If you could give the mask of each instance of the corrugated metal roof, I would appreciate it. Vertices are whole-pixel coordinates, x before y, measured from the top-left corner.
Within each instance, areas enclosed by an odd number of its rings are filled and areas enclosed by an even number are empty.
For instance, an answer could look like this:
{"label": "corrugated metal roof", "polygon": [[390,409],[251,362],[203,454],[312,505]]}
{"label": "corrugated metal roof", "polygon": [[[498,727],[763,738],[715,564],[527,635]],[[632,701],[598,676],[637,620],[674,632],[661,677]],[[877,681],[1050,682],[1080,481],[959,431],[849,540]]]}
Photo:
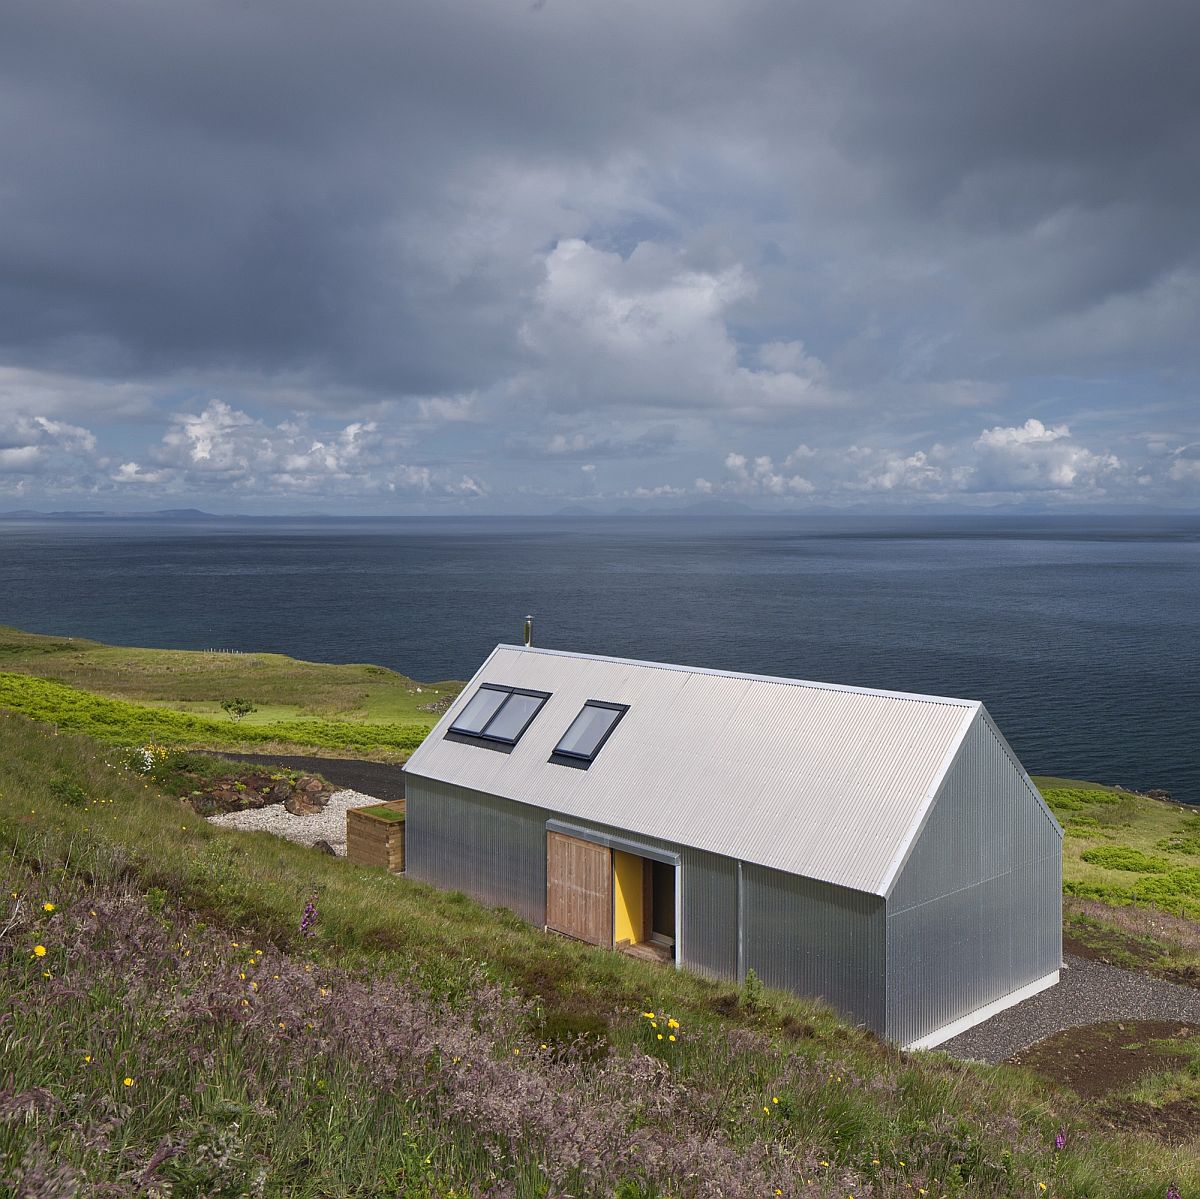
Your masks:
{"label": "corrugated metal roof", "polygon": [[[407,769],[424,776],[649,836],[881,895],[921,821],[969,725],[982,707],[978,702],[500,645],[409,761]],[[512,752],[504,753],[442,736],[481,681],[552,693]],[[589,698],[630,705],[590,768],[582,770],[549,762],[553,747]]]}

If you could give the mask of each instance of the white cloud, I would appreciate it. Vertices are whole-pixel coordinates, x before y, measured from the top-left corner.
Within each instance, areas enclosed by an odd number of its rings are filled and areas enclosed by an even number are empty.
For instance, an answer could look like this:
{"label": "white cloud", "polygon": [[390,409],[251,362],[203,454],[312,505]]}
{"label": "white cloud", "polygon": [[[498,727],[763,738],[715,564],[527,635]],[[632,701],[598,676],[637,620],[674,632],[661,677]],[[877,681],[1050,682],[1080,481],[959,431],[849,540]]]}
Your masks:
{"label": "white cloud", "polygon": [[3,489],[10,492],[16,489],[15,476],[41,476],[56,492],[64,483],[72,484],[79,480],[87,487],[91,481],[90,472],[100,463],[95,436],[86,428],[41,416],[22,414],[0,415],[0,476],[8,481]]}
{"label": "white cloud", "polygon": [[[802,443],[777,465],[768,454],[751,458],[739,452],[729,452],[723,460],[728,477],[719,490],[739,494],[769,496],[806,496],[851,502],[872,494],[908,499],[975,501],[985,496],[1011,496],[1030,493],[1057,499],[1087,498],[1104,493],[1105,486],[1125,479],[1117,456],[1080,445],[1066,425],[1048,426],[1033,417],[1020,426],[984,428],[974,439],[951,444],[934,443],[925,448],[905,449],[854,444],[844,448],[815,449]],[[1192,462],[1176,456],[1179,479],[1189,475]],[[786,474],[799,466],[804,474]]]}
{"label": "white cloud", "polygon": [[824,365],[798,342],[773,342],[757,350],[754,367],[743,363],[730,324],[735,307],[755,294],[755,282],[741,265],[703,269],[689,265],[678,251],[643,241],[626,258],[575,238],[560,241],[545,257],[545,277],[521,331],[522,341],[538,364],[516,383],[515,392],[567,410],[602,407],[719,410],[748,420],[783,411],[828,406],[842,401],[827,381]]}
{"label": "white cloud", "polygon": [[725,466],[732,476],[739,490],[749,493],[758,492],[774,496],[811,494],[816,488],[809,480],[799,475],[785,475],[777,470],[771,456],[761,455],[751,461],[741,454],[732,451],[725,458]]}
{"label": "white cloud", "polygon": [[1068,425],[1048,427],[1034,417],[1019,426],[999,426],[983,431],[972,445],[975,461],[970,480],[970,489],[987,492],[1068,491],[1082,492],[1092,488],[1102,488],[1105,480],[1121,467],[1120,460],[1113,454],[1093,451],[1073,440]]}
{"label": "white cloud", "polygon": [[1172,449],[1170,456],[1170,465],[1167,471],[1167,477],[1173,483],[1189,485],[1200,485],[1200,443],[1192,443]]}
{"label": "white cloud", "polygon": [[357,421],[329,430],[315,430],[304,417],[272,425],[220,400],[212,400],[200,412],[175,414],[170,429],[148,454],[149,466],[133,460],[123,463],[111,477],[118,484],[154,484],[172,492],[223,491],[257,496],[338,495],[346,496],[477,497],[487,493],[484,484],[469,474],[456,475],[451,469],[401,462],[398,455],[405,442],[405,435],[388,431],[374,421]]}

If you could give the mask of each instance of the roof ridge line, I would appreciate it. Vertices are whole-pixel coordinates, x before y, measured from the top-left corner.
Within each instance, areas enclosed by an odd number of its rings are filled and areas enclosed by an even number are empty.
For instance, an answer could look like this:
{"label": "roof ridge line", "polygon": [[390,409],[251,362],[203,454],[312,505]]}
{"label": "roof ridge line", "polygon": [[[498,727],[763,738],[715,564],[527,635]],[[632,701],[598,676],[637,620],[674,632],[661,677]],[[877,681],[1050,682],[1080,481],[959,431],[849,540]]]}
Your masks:
{"label": "roof ridge line", "polygon": [[541,647],[499,643],[491,653],[502,649],[551,656],[564,657],[678,672],[810,688],[820,690],[863,695],[914,702],[932,703],[967,708],[978,706],[982,701],[953,697],[890,691],[881,689],[775,676],[626,658]]}

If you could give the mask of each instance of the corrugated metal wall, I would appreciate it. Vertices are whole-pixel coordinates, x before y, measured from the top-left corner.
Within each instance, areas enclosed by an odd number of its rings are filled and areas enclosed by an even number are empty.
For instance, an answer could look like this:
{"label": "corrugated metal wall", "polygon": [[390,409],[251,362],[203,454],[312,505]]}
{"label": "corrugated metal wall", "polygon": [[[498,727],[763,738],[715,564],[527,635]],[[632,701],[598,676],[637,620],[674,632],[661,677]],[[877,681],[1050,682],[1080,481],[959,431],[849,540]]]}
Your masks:
{"label": "corrugated metal wall", "polygon": [[683,961],[689,967],[712,977],[733,980],[737,978],[737,864],[733,860],[698,850],[682,849],[681,854],[681,902]]}
{"label": "corrugated metal wall", "polygon": [[[557,814],[542,808],[497,798],[407,773],[407,865],[409,876],[446,889],[461,890],[486,904],[507,907],[539,927],[545,922],[545,824]],[[615,826],[573,821],[574,825],[680,855],[682,964],[711,976],[734,980],[737,970],[737,893],[736,862],[712,854],[680,847],[659,839],[633,835]]]}
{"label": "corrugated metal wall", "polygon": [[461,891],[489,905],[507,907],[539,927],[545,923],[546,876],[546,821],[552,814],[543,809],[464,790],[453,785],[406,773],[406,848],[408,876],[445,889]]}
{"label": "corrugated metal wall", "polygon": [[887,899],[887,1035],[902,1044],[912,1042],[1058,969],[1061,958],[1061,835],[984,711],[980,711],[944,781],[932,811]]}
{"label": "corrugated metal wall", "polygon": [[840,1013],[883,1034],[885,1029],[885,902],[879,897],[745,863],[742,867],[742,969],[753,969],[765,984],[823,1000]]}

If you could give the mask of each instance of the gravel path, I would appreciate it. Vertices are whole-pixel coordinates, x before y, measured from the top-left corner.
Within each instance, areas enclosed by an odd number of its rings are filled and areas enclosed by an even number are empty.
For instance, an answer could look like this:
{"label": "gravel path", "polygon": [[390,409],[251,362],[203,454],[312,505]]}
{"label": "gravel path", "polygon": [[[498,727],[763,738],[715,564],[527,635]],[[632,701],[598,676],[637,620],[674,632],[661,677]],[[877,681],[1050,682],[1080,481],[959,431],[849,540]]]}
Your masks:
{"label": "gravel path", "polygon": [[1063,1029],[1108,1021],[1125,1020],[1162,1020],[1200,1024],[1200,989],[1176,984],[1150,976],[1067,955],[1059,983],[937,1047],[959,1058],[996,1063]]}
{"label": "gravel path", "polygon": [[377,797],[350,790],[334,792],[326,806],[319,814],[296,816],[286,811],[283,804],[272,804],[262,808],[228,813],[208,818],[210,823],[219,827],[266,831],[297,843],[310,846],[319,840],[326,840],[340,857],[346,855],[346,813],[348,809],[367,806],[380,802]]}

